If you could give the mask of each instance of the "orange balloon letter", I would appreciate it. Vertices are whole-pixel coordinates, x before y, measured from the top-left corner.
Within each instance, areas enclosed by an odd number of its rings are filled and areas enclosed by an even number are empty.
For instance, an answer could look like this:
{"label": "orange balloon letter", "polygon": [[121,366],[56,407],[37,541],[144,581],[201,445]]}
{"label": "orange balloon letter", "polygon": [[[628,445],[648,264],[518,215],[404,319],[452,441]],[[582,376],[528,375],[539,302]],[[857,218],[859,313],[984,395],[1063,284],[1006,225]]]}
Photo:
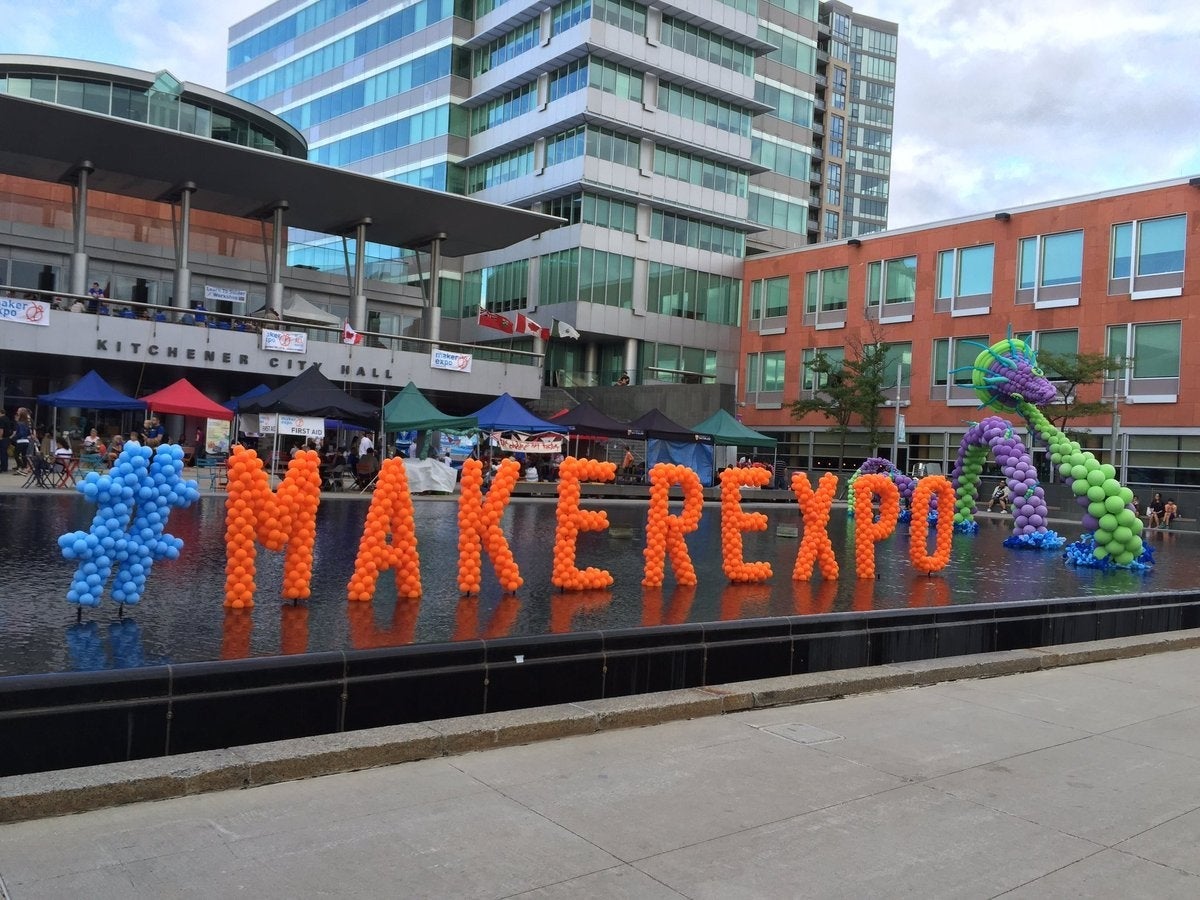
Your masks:
{"label": "orange balloon letter", "polygon": [[361,538],[353,572],[347,588],[348,601],[368,601],[373,600],[379,573],[394,568],[397,596],[412,599],[421,596],[420,564],[415,531],[413,504],[403,459],[395,457],[384,461],[380,469]]}
{"label": "orange balloon letter", "polygon": [[[857,572],[858,578],[875,578],[875,544],[893,534],[899,517],[899,490],[887,476],[880,474],[866,474],[858,477],[855,482],[855,535]],[[872,501],[877,495],[880,501],[880,519],[874,522]]]}
{"label": "orange balloon letter", "polygon": [[[666,555],[669,554],[678,585],[694,585],[698,582],[683,535],[698,530],[703,502],[703,490],[697,474],[686,466],[659,462],[649,471],[650,487],[650,501],[647,516],[644,577],[642,584],[647,587],[661,587],[664,579]],[[683,492],[683,508],[678,516],[669,515],[669,492],[672,484],[680,485]]]}
{"label": "orange balloon letter", "polygon": [[[913,493],[909,551],[912,564],[918,571],[928,574],[945,568],[950,560],[953,531],[953,511],[956,498],[953,487],[947,478],[939,475],[920,479]],[[931,556],[927,552],[930,499],[934,493],[938,499],[938,520],[936,524],[936,550]]]}
{"label": "orange balloon letter", "polygon": [[607,513],[603,511],[586,511],[580,509],[580,480],[612,482],[615,477],[616,463],[568,457],[559,466],[557,520],[551,583],[560,589],[576,591],[606,588],[612,585],[613,577],[607,570],[591,567],[581,570],[575,566],[577,536],[581,531],[602,531],[608,527]]}
{"label": "orange balloon letter", "polygon": [[503,513],[520,472],[520,464],[514,459],[508,458],[501,463],[485,499],[482,493],[482,462],[469,459],[464,462],[458,513],[459,531],[459,588],[462,593],[478,593],[481,585],[481,547],[486,550],[495,570],[499,583],[506,592],[516,591],[523,583],[519,570],[500,524]]}
{"label": "orange balloon letter", "polygon": [[254,606],[256,559],[256,539],[268,549],[276,551],[285,549],[282,596],[289,599],[303,599],[310,596],[317,507],[320,501],[319,453],[311,450],[298,451],[289,463],[285,477],[275,493],[271,491],[268,475],[255,451],[235,446],[228,465],[228,495],[226,501],[226,545],[227,555],[224,605],[233,609]]}
{"label": "orange balloon letter", "polygon": [[766,469],[754,467],[740,468],[727,468],[720,474],[721,488],[721,522],[723,570],[731,582],[760,582],[769,579],[773,572],[769,562],[744,562],[742,532],[747,531],[765,531],[768,524],[766,515],[762,513],[747,513],[742,511],[740,489],[742,485],[763,486],[769,483],[770,474]]}
{"label": "orange balloon letter", "polygon": [[801,510],[804,532],[798,551],[793,572],[793,580],[807,580],[811,578],[815,561],[819,563],[821,574],[826,579],[838,579],[839,568],[828,532],[830,513],[838,482],[837,476],[828,472],[821,476],[816,493],[812,490],[806,473],[795,473],[792,477],[792,489]]}

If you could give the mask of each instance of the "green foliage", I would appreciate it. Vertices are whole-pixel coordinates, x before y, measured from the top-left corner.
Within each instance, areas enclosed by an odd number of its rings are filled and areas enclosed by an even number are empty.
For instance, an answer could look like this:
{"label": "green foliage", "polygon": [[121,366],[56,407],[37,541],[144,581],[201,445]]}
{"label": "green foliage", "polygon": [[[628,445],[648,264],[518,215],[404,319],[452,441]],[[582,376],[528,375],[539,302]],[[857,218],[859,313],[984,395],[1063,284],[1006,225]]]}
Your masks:
{"label": "green foliage", "polygon": [[885,341],[865,344],[853,340],[847,345],[848,357],[839,361],[818,350],[810,366],[819,387],[811,398],[802,398],[791,405],[792,417],[801,418],[811,413],[818,413],[834,423],[830,431],[840,436],[839,469],[843,464],[847,437],[851,430],[851,423],[857,417],[867,432],[869,447],[878,445],[886,396],[882,392],[889,383],[887,368],[888,345]]}
{"label": "green foliage", "polygon": [[1111,413],[1111,403],[1102,401],[1086,401],[1080,399],[1079,388],[1100,383],[1112,374],[1121,370],[1122,364],[1119,359],[1101,353],[1058,353],[1038,351],[1038,361],[1046,375],[1059,388],[1060,400],[1042,407],[1044,414],[1065,433],[1071,433],[1068,424],[1072,420]]}

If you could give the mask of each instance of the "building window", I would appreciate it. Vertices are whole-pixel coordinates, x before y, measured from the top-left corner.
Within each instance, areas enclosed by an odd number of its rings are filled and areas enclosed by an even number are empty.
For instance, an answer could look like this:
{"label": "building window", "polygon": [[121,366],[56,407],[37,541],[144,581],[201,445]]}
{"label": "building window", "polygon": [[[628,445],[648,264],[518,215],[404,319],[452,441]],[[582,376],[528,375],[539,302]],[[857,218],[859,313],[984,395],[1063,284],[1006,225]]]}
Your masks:
{"label": "building window", "polygon": [[578,297],[579,275],[579,248],[575,247],[539,257],[539,305],[549,305],[575,301]]}
{"label": "building window", "polygon": [[806,231],[809,215],[809,207],[804,203],[790,201],[779,195],[766,194],[756,190],[749,190],[749,216],[751,220],[765,226],[803,235]]}
{"label": "building window", "polygon": [[808,272],[805,277],[805,324],[820,328],[836,328],[845,326],[848,298],[848,267]]}
{"label": "building window", "polygon": [[768,351],[747,355],[747,375],[746,390],[753,400],[764,399],[757,396],[761,393],[782,394],[785,386],[785,351]]}
{"label": "building window", "polygon": [[[786,320],[788,312],[788,298],[791,281],[787,275],[753,282],[751,286],[750,325],[751,330],[761,330],[766,324],[761,320],[770,319]],[[766,326],[774,331],[785,331],[785,320],[779,323]]]}
{"label": "building window", "polygon": [[650,262],[647,298],[647,308],[650,312],[726,325],[740,325],[741,280],[718,274],[688,269],[659,262]]}
{"label": "building window", "polygon": [[1018,250],[1018,286],[1016,300],[1018,304],[1031,303],[1040,308],[1077,305],[1079,301],[1083,262],[1083,230],[1020,239]]}
{"label": "building window", "polygon": [[748,177],[743,171],[668,147],[655,146],[653,164],[655,173],[670,178],[688,182],[695,185],[740,197],[747,197]]}
{"label": "building window", "polygon": [[504,312],[528,308],[528,259],[521,259],[464,273],[464,310],[481,307],[494,312]]}
{"label": "building window", "polygon": [[868,316],[873,317],[871,310],[883,322],[911,321],[915,308],[916,255],[892,260],[872,262],[868,264],[867,277],[867,302]]}
{"label": "building window", "polygon": [[910,400],[912,349],[912,342],[903,342],[899,343],[888,343],[884,366],[883,393],[889,402],[895,402],[898,394],[901,401],[906,402]]}
{"label": "building window", "polygon": [[839,367],[844,361],[844,347],[827,347],[825,348],[808,348],[803,351],[802,364],[802,392],[809,397],[816,391],[827,386],[829,379],[829,372],[818,373],[813,370],[813,365],[816,361],[819,353],[832,367]]}
{"label": "building window", "polygon": [[933,358],[931,399],[947,401],[953,405],[977,404],[978,400],[972,387],[974,362],[981,351],[979,347],[988,345],[988,335],[938,339],[933,342]]}
{"label": "building window", "polygon": [[633,258],[583,247],[580,251],[580,264],[578,301],[628,309],[632,307],[634,264]]}
{"label": "building window", "polygon": [[993,278],[994,244],[980,246],[942,251],[938,254],[937,282],[935,310],[939,312],[949,312],[955,316],[981,315],[990,312]]}
{"label": "building window", "polygon": [[1186,215],[1123,223],[1113,226],[1109,294],[1129,293],[1132,299],[1148,299],[1182,295],[1185,260]]}
{"label": "building window", "polygon": [[840,217],[838,211],[826,210],[824,217],[824,240],[834,240],[838,238],[839,221]]}
{"label": "building window", "polygon": [[642,346],[645,371],[648,378],[661,382],[695,384],[716,382],[717,355],[716,351],[684,346],[646,342]]}
{"label": "building window", "polygon": [[[1168,322],[1108,326],[1108,355],[1126,363],[1117,375],[1116,384],[1117,397],[1124,396],[1131,402],[1176,402],[1179,392],[1182,322]],[[1106,394],[1112,396],[1113,381],[1106,382]]]}
{"label": "building window", "polygon": [[829,129],[827,145],[827,153],[829,156],[842,157],[844,150],[844,118],[834,115],[829,118]]}

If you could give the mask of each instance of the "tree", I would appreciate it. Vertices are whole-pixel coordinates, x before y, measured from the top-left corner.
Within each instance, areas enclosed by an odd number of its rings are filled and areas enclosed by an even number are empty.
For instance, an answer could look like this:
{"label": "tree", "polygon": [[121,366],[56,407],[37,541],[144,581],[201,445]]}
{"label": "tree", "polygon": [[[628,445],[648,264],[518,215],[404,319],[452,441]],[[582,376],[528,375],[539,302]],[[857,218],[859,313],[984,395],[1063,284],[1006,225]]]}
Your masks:
{"label": "tree", "polygon": [[835,422],[830,431],[840,436],[838,467],[843,468],[847,438],[851,430],[851,421],[857,416],[867,431],[870,447],[879,444],[883,405],[887,402],[883,390],[887,383],[886,364],[889,346],[886,342],[878,341],[865,344],[855,338],[847,342],[849,357],[839,361],[831,358],[824,351],[817,351],[810,366],[816,388],[812,397],[795,401],[791,407],[792,416],[798,419],[812,413],[817,413]]}
{"label": "tree", "polygon": [[1122,360],[1100,353],[1057,353],[1045,351],[1037,354],[1038,361],[1047,377],[1059,387],[1060,399],[1043,407],[1043,413],[1067,435],[1075,437],[1067,425],[1071,420],[1105,414],[1111,411],[1111,404],[1101,401],[1085,401],[1079,399],[1079,388],[1100,382],[1123,368]]}

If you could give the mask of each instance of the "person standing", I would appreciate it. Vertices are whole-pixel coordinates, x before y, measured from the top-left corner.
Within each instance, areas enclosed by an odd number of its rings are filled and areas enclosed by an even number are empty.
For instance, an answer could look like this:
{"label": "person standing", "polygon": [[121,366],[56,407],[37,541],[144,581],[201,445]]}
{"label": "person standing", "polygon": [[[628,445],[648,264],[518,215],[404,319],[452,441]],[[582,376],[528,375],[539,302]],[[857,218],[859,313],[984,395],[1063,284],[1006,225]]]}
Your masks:
{"label": "person standing", "polygon": [[30,465],[29,456],[30,448],[33,438],[33,431],[30,413],[27,408],[22,407],[17,410],[13,441],[16,474],[27,474],[26,469]]}
{"label": "person standing", "polygon": [[366,457],[368,453],[374,450],[373,436],[371,432],[364,432],[359,442],[358,451],[357,455],[359,459]]}
{"label": "person standing", "polygon": [[0,406],[0,474],[7,473],[9,466],[9,451],[13,429],[13,422],[7,415],[6,411]]}
{"label": "person standing", "polygon": [[158,417],[152,417],[145,422],[145,441],[146,445],[153,448],[158,446],[164,442],[165,438],[165,429],[160,423]]}

